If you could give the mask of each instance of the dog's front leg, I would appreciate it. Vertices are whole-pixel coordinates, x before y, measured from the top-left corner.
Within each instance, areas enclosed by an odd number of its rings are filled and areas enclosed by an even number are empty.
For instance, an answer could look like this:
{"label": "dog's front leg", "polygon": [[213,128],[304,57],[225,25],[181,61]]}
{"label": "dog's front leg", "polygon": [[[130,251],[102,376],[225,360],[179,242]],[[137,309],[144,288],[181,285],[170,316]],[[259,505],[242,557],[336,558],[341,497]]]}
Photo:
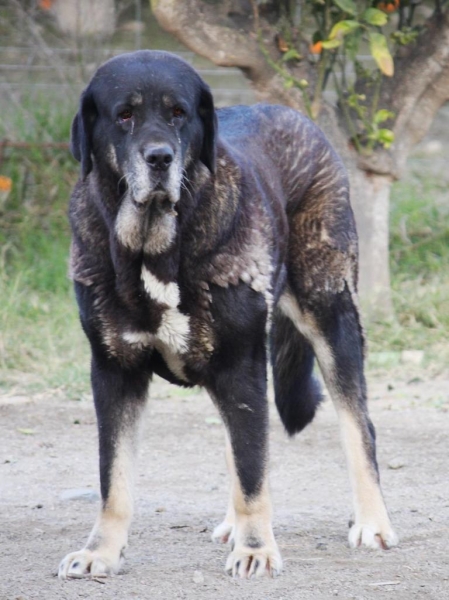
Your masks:
{"label": "dog's front leg", "polygon": [[148,375],[138,371],[126,370],[104,358],[94,355],[92,361],[92,384],[98,423],[102,506],[99,515],[85,547],[80,551],[68,554],[62,561],[59,568],[59,577],[64,579],[68,577],[75,578],[86,576],[101,577],[114,574],[119,570],[127,543],[129,528],[133,512],[133,481],[139,434],[139,426],[146,399],[148,383]]}
{"label": "dog's front leg", "polygon": [[231,502],[225,521],[214,533],[217,538],[219,533],[225,533],[222,539],[230,537],[232,549],[226,564],[226,571],[236,577],[248,578],[261,575],[267,572],[272,576],[277,576],[282,568],[282,560],[273,533],[271,521],[272,515],[267,476],[268,434],[268,407],[266,397],[266,368],[265,361],[244,360],[232,373],[222,373],[217,377],[214,385],[210,392],[220,411],[227,429],[227,461],[231,479]]}
{"label": "dog's front leg", "polygon": [[226,430],[225,440],[226,446],[226,464],[230,479],[231,485],[227,511],[224,520],[219,525],[215,527],[211,537],[213,542],[222,543],[234,542],[232,536],[235,523],[234,496],[234,488],[237,477],[230,438]]}

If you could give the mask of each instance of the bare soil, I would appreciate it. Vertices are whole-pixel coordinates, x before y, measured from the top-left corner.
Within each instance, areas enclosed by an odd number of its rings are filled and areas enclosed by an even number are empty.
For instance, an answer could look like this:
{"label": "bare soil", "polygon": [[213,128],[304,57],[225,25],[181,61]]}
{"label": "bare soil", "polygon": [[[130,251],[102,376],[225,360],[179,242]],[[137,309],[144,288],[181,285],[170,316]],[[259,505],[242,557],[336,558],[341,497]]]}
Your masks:
{"label": "bare soil", "polygon": [[227,498],[227,478],[224,457],[224,435],[211,402],[203,392],[184,392],[159,381],[153,385],[138,468],[136,506],[126,563],[121,574],[104,582],[86,579],[61,582],[55,576],[60,559],[68,552],[82,548],[98,511],[98,501],[63,500],[63,493],[76,488],[98,489],[98,479],[95,417],[91,400],[69,401],[57,393],[37,396],[0,396],[0,600],[67,600],[76,598],[141,600],[154,598],[291,600],[350,599],[449,599],[449,418],[448,379],[441,375],[439,379],[412,378],[408,383],[382,378],[371,383],[371,413],[378,432],[378,456],[384,492],[393,522],[401,539],[399,547],[389,551],[350,550],[347,544],[347,522],[351,512],[350,493],[335,413],[331,403],[327,401],[313,424],[293,441],[287,438],[271,404],[271,486],[275,510],[274,529],[284,560],[284,572],[278,579],[234,580],[223,573],[228,549],[210,542],[211,531],[224,515]]}

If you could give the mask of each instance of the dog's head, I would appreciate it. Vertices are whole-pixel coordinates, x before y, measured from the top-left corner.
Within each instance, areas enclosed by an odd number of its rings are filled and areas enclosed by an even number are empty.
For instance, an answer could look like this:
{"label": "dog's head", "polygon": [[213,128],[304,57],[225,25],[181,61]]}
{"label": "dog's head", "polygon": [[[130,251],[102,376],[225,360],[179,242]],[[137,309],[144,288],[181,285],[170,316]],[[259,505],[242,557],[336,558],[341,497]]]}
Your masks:
{"label": "dog's head", "polygon": [[79,110],[72,124],[71,150],[74,156],[81,163],[82,177],[86,178],[93,169],[110,178],[114,178],[125,185],[127,200],[141,208],[154,202],[167,201],[174,205],[180,198],[183,175],[192,163],[200,160],[213,174],[215,169],[215,155],[216,119],[211,91],[196,72],[185,61],[169,53],[154,51],[140,51],[115,57],[100,67],[82,95]]}

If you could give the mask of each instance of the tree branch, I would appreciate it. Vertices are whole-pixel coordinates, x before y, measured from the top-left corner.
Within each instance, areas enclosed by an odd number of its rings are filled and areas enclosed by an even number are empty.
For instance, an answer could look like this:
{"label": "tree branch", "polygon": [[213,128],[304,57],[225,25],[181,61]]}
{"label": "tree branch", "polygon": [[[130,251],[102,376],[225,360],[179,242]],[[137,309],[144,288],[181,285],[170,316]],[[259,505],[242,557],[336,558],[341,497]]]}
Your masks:
{"label": "tree branch", "polygon": [[395,59],[395,75],[393,79],[384,82],[381,105],[390,107],[396,116],[392,129],[395,135],[395,143],[389,151],[378,149],[370,156],[358,156],[357,163],[360,169],[380,174],[389,174],[396,179],[401,178],[410,149],[423,138],[427,132],[436,114],[443,104],[449,100],[449,8],[442,14],[434,15],[427,23],[424,31],[414,44],[405,50],[406,55]]}
{"label": "tree branch", "polygon": [[449,64],[434,81],[429,86],[425,93],[416,101],[414,112],[395,143],[395,150],[397,154],[397,161],[398,177],[402,174],[407,156],[414,145],[418,143],[426,134],[437,112],[449,99]]}
{"label": "tree branch", "polygon": [[[396,61],[397,76],[393,79],[387,91],[390,97],[390,105],[397,116],[394,125],[394,132],[397,143],[402,144],[402,138],[411,139],[416,136],[416,142],[425,134],[424,125],[419,123],[423,118],[426,122],[428,127],[435,114],[444,102],[449,99],[449,86],[444,84],[447,79],[446,72],[449,68],[449,8],[442,14],[436,15],[429,20],[423,33],[415,42],[409,55]],[[411,138],[410,134],[412,129],[415,133]]]}
{"label": "tree branch", "polygon": [[209,59],[217,65],[239,67],[247,73],[249,78],[253,81],[264,80],[267,75],[266,62],[259,49],[255,35],[239,30],[229,20],[225,25],[225,19],[217,12],[216,8],[198,0],[150,0],[153,12],[160,25],[193,51]]}

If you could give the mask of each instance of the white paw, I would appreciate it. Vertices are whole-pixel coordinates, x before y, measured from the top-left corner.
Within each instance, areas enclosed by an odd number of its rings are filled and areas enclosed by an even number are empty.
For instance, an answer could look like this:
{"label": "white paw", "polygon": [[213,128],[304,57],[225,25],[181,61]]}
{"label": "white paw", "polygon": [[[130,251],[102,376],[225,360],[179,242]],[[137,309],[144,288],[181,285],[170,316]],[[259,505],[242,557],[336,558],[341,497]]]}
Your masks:
{"label": "white paw", "polygon": [[276,577],[282,572],[282,560],[276,544],[269,546],[265,546],[261,548],[252,548],[244,547],[236,548],[228,557],[225,569],[227,573],[231,575],[235,578],[249,578],[262,576],[266,572],[272,577]]}
{"label": "white paw", "polygon": [[362,546],[373,549],[389,549],[397,545],[399,541],[398,537],[390,525],[383,527],[377,527],[371,524],[361,524],[355,523],[350,529],[348,539],[350,547],[355,548]]}
{"label": "white paw", "polygon": [[211,536],[212,541],[216,543],[221,543],[225,544],[232,541],[233,536],[233,532],[234,524],[225,520],[215,528]]}
{"label": "white paw", "polygon": [[114,574],[118,572],[122,562],[120,558],[115,561],[102,555],[99,551],[92,551],[84,548],[83,550],[69,554],[60,562],[58,574],[59,579],[91,577],[106,577]]}

